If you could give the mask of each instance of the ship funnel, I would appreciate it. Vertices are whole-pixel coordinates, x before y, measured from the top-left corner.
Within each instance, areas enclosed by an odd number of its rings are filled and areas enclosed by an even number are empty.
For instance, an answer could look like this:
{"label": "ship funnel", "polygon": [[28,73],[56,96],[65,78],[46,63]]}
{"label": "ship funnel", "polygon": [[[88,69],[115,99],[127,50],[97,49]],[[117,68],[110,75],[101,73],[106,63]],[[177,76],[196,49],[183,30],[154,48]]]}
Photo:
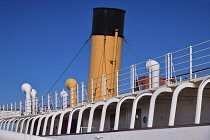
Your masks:
{"label": "ship funnel", "polygon": [[152,59],[148,60],[146,64],[146,68],[149,72],[150,73],[150,77],[151,81],[150,79],[151,83],[150,81],[149,85],[150,83],[152,88],[159,87],[159,72],[160,66],[158,62],[154,60],[150,60]]}
{"label": "ship funnel", "polygon": [[26,113],[27,114],[31,113],[31,100],[30,95],[31,97],[32,86],[30,84],[26,83],[24,83],[21,88],[22,90],[26,95],[25,107]]}
{"label": "ship funnel", "polygon": [[71,79],[67,79],[65,83],[66,87],[70,90],[70,107],[78,105],[77,104],[77,81],[75,79],[69,78]]}
{"label": "ship funnel", "polygon": [[118,9],[114,8],[93,8],[93,18],[91,38],[91,52],[90,57],[89,76],[88,99],[88,101],[95,101],[116,96],[116,71],[120,69],[121,62],[122,48],[122,42],[124,35],[123,36],[124,28],[124,24],[125,10]]}

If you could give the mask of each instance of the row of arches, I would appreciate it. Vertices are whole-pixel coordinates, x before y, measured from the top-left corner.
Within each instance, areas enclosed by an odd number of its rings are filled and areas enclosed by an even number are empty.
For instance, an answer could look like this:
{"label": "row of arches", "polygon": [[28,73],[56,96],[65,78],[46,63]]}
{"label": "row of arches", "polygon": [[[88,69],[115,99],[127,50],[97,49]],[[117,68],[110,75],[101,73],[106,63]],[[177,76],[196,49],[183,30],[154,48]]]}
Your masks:
{"label": "row of arches", "polygon": [[[1,120],[0,125],[0,129],[35,135],[51,135],[89,132],[117,130],[124,129],[135,129],[147,127],[166,126],[170,126],[184,124],[190,124],[194,123],[197,124],[205,122],[210,122],[208,115],[210,116],[208,109],[210,98],[208,94],[209,91],[206,85],[210,82],[210,78],[207,78],[201,82],[184,82],[174,87],[161,87],[154,91],[150,91],[140,92],[120,97],[115,97],[105,100],[98,101],[93,104],[86,104],[86,105],[73,108],[69,108],[47,114],[23,118],[16,118],[5,120]],[[202,116],[204,116],[204,121],[201,121],[201,106],[206,105],[202,111]]]}

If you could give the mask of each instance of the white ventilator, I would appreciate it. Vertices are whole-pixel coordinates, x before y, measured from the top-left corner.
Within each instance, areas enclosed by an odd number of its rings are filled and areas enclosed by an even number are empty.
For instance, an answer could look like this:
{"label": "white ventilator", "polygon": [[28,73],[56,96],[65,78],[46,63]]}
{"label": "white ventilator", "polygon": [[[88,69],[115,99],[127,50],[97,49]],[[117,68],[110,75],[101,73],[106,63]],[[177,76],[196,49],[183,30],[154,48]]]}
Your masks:
{"label": "white ventilator", "polygon": [[68,91],[67,93],[64,89],[63,91],[61,91],[60,95],[63,99],[63,108],[67,108],[67,103]]}
{"label": "white ventilator", "polygon": [[36,99],[37,91],[34,89],[33,88],[31,92],[32,102],[32,113],[35,114],[36,114],[37,110],[37,97]]}
{"label": "white ventilator", "polygon": [[154,60],[150,60],[152,59],[148,60],[146,64],[146,68],[149,72],[150,77],[149,77],[150,79],[150,83],[148,84],[150,84],[152,88],[159,87],[159,80],[160,66],[158,62]]}
{"label": "white ventilator", "polygon": [[27,115],[31,113],[31,96],[32,86],[30,84],[26,83],[24,83],[21,88],[24,93],[26,94],[25,107],[25,111]]}

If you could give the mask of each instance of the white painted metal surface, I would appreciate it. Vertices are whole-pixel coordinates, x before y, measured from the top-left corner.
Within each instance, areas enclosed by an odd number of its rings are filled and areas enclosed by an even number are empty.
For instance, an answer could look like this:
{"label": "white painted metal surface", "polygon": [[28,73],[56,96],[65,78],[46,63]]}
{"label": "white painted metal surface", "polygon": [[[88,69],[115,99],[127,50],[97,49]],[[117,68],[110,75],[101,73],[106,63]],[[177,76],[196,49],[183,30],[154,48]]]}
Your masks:
{"label": "white painted metal surface", "polygon": [[9,131],[1,130],[0,131],[0,139],[3,140],[57,140],[53,138],[42,137],[38,136],[30,135],[19,133]]}

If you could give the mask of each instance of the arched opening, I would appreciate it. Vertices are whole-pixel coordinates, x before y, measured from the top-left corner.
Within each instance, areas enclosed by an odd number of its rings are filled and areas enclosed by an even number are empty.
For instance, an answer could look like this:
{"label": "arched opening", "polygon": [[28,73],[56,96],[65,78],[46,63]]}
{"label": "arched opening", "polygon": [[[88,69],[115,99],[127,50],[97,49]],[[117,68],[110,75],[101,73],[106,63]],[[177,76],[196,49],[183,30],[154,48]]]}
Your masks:
{"label": "arched opening", "polygon": [[204,88],[202,98],[202,103],[201,112],[200,123],[210,123],[210,111],[209,113],[210,107],[210,83],[208,83]]}
{"label": "arched opening", "polygon": [[8,125],[6,129],[6,130],[10,130],[12,125],[12,122],[14,121],[9,121]]}
{"label": "arched opening", "polygon": [[99,131],[100,123],[101,118],[102,110],[103,105],[101,105],[96,108],[95,109],[93,113],[93,118],[91,132],[98,132]]}
{"label": "arched opening", "polygon": [[41,123],[39,131],[39,135],[42,135],[44,124],[46,117],[44,117],[41,121]]}
{"label": "arched opening", "polygon": [[5,121],[4,121],[2,122],[1,123],[1,128],[0,129],[3,130],[3,128]]}
{"label": "arched opening", "polygon": [[26,130],[27,131],[26,134],[30,134],[30,133],[32,122],[34,118],[32,119],[27,120],[29,121],[28,127],[28,131]]}
{"label": "arched opening", "polygon": [[198,88],[185,88],[179,93],[178,97],[176,111],[175,116],[175,120],[174,125],[179,125],[194,124],[195,118],[196,106],[197,94]]}
{"label": "arched opening", "polygon": [[126,99],[121,105],[120,110],[119,121],[118,126],[118,130],[129,129],[130,127],[130,123],[131,117],[132,107],[134,99]]}
{"label": "arched opening", "polygon": [[170,111],[171,104],[173,92],[164,92],[160,93],[157,97],[155,102],[155,106],[153,120],[153,127],[166,126],[168,126]]}
{"label": "arched opening", "polygon": [[27,119],[23,122],[22,129],[21,133],[25,133],[26,129],[27,123],[29,120],[29,118]]}
{"label": "arched opening", "polygon": [[[69,112],[65,113],[65,115],[63,117],[63,119],[61,127],[61,134],[66,134],[67,130],[68,123],[69,117],[70,112]],[[57,134],[57,133],[56,132],[56,134]]]}
{"label": "arched opening", "polygon": [[21,119],[17,125],[17,129],[16,127],[18,133],[19,131],[20,133],[21,126],[23,122],[24,119]]}
{"label": "arched opening", "polygon": [[11,131],[15,131],[17,124],[18,120],[17,119],[13,122],[12,126],[13,126],[11,129]]}
{"label": "arched opening", "polygon": [[110,131],[114,130],[115,115],[116,111],[117,102],[112,102],[114,103],[110,103],[107,108],[106,111],[105,121],[104,126],[104,131]]}
{"label": "arched opening", "polygon": [[45,135],[49,135],[51,125],[52,115],[48,118],[47,123],[46,131]]}
{"label": "arched opening", "polygon": [[136,110],[135,120],[134,129],[145,128],[147,127],[148,117],[149,108],[151,96],[143,96],[145,97],[141,97],[138,102]]}
{"label": "arched opening", "polygon": [[76,111],[75,111],[72,117],[71,126],[70,133],[76,133],[77,124],[79,112],[79,110],[78,110]]}
{"label": "arched opening", "polygon": [[53,128],[53,134],[52,132],[53,135],[57,134],[58,130],[59,123],[60,115],[62,114],[58,114],[55,118],[54,123],[53,121],[54,125]]}
{"label": "arched opening", "polygon": [[90,108],[86,108],[83,112],[81,122],[80,132],[82,133],[86,133],[87,131],[89,118],[90,112]]}
{"label": "arched opening", "polygon": [[8,125],[8,121],[9,123],[8,119],[4,124],[3,130],[6,130]]}
{"label": "arched opening", "polygon": [[37,130],[38,124],[38,122],[40,118],[36,119],[36,121],[34,123],[33,130],[32,134],[35,135]]}

